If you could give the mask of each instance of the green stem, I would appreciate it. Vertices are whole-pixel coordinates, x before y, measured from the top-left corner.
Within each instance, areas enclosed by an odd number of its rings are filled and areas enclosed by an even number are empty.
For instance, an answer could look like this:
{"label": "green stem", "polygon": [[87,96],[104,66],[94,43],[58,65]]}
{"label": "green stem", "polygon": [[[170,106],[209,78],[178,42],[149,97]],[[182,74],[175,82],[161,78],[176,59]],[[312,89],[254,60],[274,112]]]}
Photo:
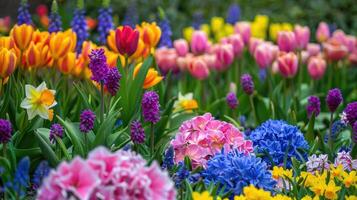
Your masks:
{"label": "green stem", "polygon": [[5,143],[3,143],[3,154],[4,158],[6,158],[7,146],[7,144]]}
{"label": "green stem", "polygon": [[255,108],[253,100],[253,95],[250,95],[249,98],[249,102],[250,100],[251,107],[255,121],[255,124],[258,125],[259,124],[258,119],[257,117]]}
{"label": "green stem", "polygon": [[329,133],[328,142],[330,149],[331,150],[332,150],[333,144],[332,131],[333,117],[334,113],[332,112],[331,111],[330,118]]}
{"label": "green stem", "polygon": [[151,144],[150,146],[151,152],[152,156],[154,153],[154,146],[155,142],[154,133],[154,125],[152,122],[150,125],[150,138],[151,142],[150,140]]}
{"label": "green stem", "polygon": [[89,145],[88,141],[88,137],[87,134],[89,133],[84,133],[84,137],[85,147],[86,153],[88,153],[90,148]]}
{"label": "green stem", "polygon": [[100,120],[102,124],[104,121],[104,85],[102,81],[100,85],[101,89],[101,95],[100,110]]}

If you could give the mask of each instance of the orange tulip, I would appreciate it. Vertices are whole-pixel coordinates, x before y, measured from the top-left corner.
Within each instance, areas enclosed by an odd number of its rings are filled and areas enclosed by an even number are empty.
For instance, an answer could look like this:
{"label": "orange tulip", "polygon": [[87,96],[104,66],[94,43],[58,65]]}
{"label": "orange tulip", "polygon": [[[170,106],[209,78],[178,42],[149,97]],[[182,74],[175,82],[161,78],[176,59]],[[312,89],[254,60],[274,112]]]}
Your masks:
{"label": "orange tulip", "polygon": [[12,30],[11,33],[12,38],[13,38],[16,45],[19,49],[23,51],[23,50],[27,49],[31,41],[34,30],[32,26],[30,25],[23,24],[21,25],[15,25]]}
{"label": "orange tulip", "polygon": [[90,41],[84,41],[82,45],[82,50],[81,54],[83,57],[85,63],[88,64],[90,60],[89,57],[90,52],[91,54],[91,50],[96,48],[97,46],[93,43]]}
{"label": "orange tulip", "polygon": [[71,44],[70,51],[74,52],[75,50],[77,40],[77,36],[75,32],[73,31],[71,30],[73,29],[69,29],[65,31],[64,34],[68,37],[70,37],[72,42]]}
{"label": "orange tulip", "polygon": [[58,33],[53,33],[50,38],[49,48],[50,48],[51,53],[52,57],[56,60],[60,58],[65,56],[68,52],[72,51],[72,47],[75,46],[75,42],[72,37],[71,37],[63,32],[56,32]]}
{"label": "orange tulip", "polygon": [[35,44],[32,40],[29,47],[25,52],[26,64],[26,66],[31,68],[35,67],[39,67],[41,63],[41,53],[39,48]]}
{"label": "orange tulip", "polygon": [[[19,58],[21,53],[19,49],[17,48],[15,43],[12,37],[7,36],[5,37],[0,37],[0,50],[2,46],[4,48],[5,48],[9,50],[13,49],[15,53],[17,58]],[[17,64],[19,64],[19,61],[22,59],[17,59]]]}
{"label": "orange tulip", "polygon": [[140,30],[142,38],[145,44],[151,47],[155,47],[159,41],[161,36],[161,30],[159,26],[157,26],[155,22],[149,23],[143,22]]}
{"label": "orange tulip", "polygon": [[112,52],[106,49],[105,51],[105,55],[107,58],[107,63],[109,67],[116,67],[118,58],[119,56],[119,54]]}
{"label": "orange tulip", "polygon": [[[160,82],[163,78],[163,77],[159,75],[158,70],[157,72],[154,68],[150,68],[147,73],[146,77],[144,81],[143,88],[146,89],[150,88],[154,86]],[[138,74],[140,69],[142,65],[142,63],[140,63],[135,67],[134,72],[134,78]]]}
{"label": "orange tulip", "polygon": [[149,47],[145,45],[145,44],[142,39],[139,39],[138,45],[136,50],[134,54],[130,57],[130,60],[136,60],[141,58],[145,58],[148,54],[149,50],[148,52]]}
{"label": "orange tulip", "polygon": [[76,57],[75,53],[71,52],[70,52],[65,56],[63,57],[58,60],[58,67],[60,71],[64,74],[68,74],[72,73],[72,71],[75,67],[76,61]]}
{"label": "orange tulip", "polygon": [[107,43],[110,49],[116,53],[120,53],[119,52],[116,46],[115,31],[113,30],[111,30],[108,35],[107,38]]}
{"label": "orange tulip", "polygon": [[49,46],[43,43],[41,43],[37,44],[37,45],[40,50],[41,63],[40,66],[53,66],[53,59],[49,49]]}
{"label": "orange tulip", "polygon": [[15,69],[16,65],[16,60],[17,58],[15,53],[14,50],[9,50],[5,48],[1,48],[0,53],[0,78],[3,79],[4,79],[12,74]]}
{"label": "orange tulip", "polygon": [[81,76],[83,71],[86,66],[85,63],[85,59],[83,55],[80,55],[76,60],[75,65],[72,71],[72,74],[78,77],[80,77]]}
{"label": "orange tulip", "polygon": [[49,32],[45,31],[42,32],[38,30],[34,31],[34,32],[32,36],[32,41],[36,44],[41,42],[47,44],[49,43],[50,36]]}

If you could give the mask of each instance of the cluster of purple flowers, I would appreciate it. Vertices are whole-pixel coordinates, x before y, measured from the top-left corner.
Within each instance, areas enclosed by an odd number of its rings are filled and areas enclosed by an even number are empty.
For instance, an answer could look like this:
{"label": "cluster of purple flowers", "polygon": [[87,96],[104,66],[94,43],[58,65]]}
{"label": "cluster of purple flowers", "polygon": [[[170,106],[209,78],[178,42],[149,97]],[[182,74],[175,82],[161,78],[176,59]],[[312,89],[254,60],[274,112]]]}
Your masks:
{"label": "cluster of purple flowers", "polygon": [[142,106],[142,113],[145,121],[150,122],[154,124],[158,122],[160,119],[160,112],[159,95],[154,91],[148,91],[144,93],[141,104]]}
{"label": "cluster of purple flowers", "polygon": [[49,25],[48,30],[50,33],[62,31],[62,24],[61,17],[58,13],[58,8],[57,1],[53,1],[51,9],[51,13],[49,17]]}
{"label": "cluster of purple flowers", "polygon": [[17,24],[20,25],[25,24],[29,25],[33,23],[32,22],[31,16],[28,9],[29,9],[29,5],[27,1],[28,0],[22,0],[18,9]]}
{"label": "cluster of purple flowers", "polygon": [[248,74],[243,74],[241,77],[240,81],[244,92],[249,95],[253,94],[254,90],[254,83],[251,76]]}

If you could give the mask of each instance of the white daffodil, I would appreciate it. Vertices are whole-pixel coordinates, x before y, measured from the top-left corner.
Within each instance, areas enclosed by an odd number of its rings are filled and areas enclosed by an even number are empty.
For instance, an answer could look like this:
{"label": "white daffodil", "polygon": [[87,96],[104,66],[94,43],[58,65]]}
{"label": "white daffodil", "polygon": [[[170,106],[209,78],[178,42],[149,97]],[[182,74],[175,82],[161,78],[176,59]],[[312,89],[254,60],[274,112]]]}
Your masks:
{"label": "white daffodil", "polygon": [[53,118],[53,110],[49,108],[55,107],[54,106],[58,103],[55,101],[55,90],[49,90],[47,87],[45,82],[43,82],[36,88],[31,85],[25,85],[25,91],[26,97],[22,102],[20,106],[25,109],[27,110],[28,118],[29,120],[33,119],[38,114],[41,118],[46,119],[52,120]]}
{"label": "white daffodil", "polygon": [[193,98],[193,93],[188,93],[184,95],[181,94],[181,91],[178,96],[178,100],[174,102],[174,112],[183,111],[183,110],[187,112],[193,112],[191,111],[198,108],[198,104],[196,100],[194,99]]}

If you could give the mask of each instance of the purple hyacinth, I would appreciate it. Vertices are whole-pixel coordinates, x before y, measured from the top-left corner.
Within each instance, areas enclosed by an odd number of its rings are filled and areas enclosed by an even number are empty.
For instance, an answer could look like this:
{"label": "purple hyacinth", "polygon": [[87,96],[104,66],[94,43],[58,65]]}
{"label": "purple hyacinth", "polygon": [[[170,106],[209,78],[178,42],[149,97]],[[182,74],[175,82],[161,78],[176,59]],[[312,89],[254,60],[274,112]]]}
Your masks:
{"label": "purple hyacinth", "polygon": [[353,130],[352,139],[354,143],[357,143],[357,120],[355,123],[354,121]]}
{"label": "purple hyacinth", "polygon": [[105,82],[105,85],[109,93],[113,96],[115,96],[120,86],[120,83],[121,75],[116,67],[114,67],[109,69]]}
{"label": "purple hyacinth", "polygon": [[30,14],[28,8],[29,10],[29,5],[27,1],[28,0],[22,0],[18,9],[17,24],[20,25],[24,24],[31,25],[32,23],[31,15]]}
{"label": "purple hyacinth", "polygon": [[55,0],[52,2],[51,13],[49,17],[49,25],[48,30],[50,33],[62,31],[62,24],[61,17],[58,13],[58,6],[56,0]]}
{"label": "purple hyacinth", "polygon": [[236,109],[238,105],[238,100],[235,93],[233,92],[229,92],[226,97],[226,101],[228,105],[231,109]]}
{"label": "purple hyacinth", "polygon": [[96,117],[94,113],[89,109],[85,109],[80,115],[80,131],[84,133],[87,133],[92,130],[94,126],[94,122]]}
{"label": "purple hyacinth", "polygon": [[106,57],[104,53],[104,49],[102,48],[98,49],[96,49],[92,50],[89,56],[90,58],[89,69],[91,70],[92,74],[92,75],[91,79],[99,83],[103,83],[104,85],[109,69],[109,68],[106,62]]}
{"label": "purple hyacinth", "polygon": [[140,144],[144,142],[145,140],[145,132],[141,124],[138,120],[135,120],[131,122],[131,130],[130,128],[131,136],[131,140],[136,144]]}
{"label": "purple hyacinth", "polygon": [[98,24],[98,31],[99,35],[98,40],[101,45],[105,45],[107,40],[107,37],[110,31],[111,30],[115,27],[114,26],[112,15],[112,8],[108,7],[104,7],[99,9]]}
{"label": "purple hyacinth", "polygon": [[307,109],[308,117],[309,117],[309,119],[314,112],[315,117],[317,117],[319,115],[320,111],[320,99],[316,96],[310,96],[308,99],[308,103],[306,109]]}
{"label": "purple hyacinth", "polygon": [[243,74],[240,79],[242,87],[244,92],[249,95],[253,94],[254,90],[254,83],[251,76],[248,74]]}
{"label": "purple hyacinth", "polygon": [[159,44],[158,46],[161,47],[166,47],[170,48],[174,45],[172,45],[172,41],[171,36],[172,38],[172,33],[170,23],[168,19],[166,18],[165,18],[159,22],[159,26],[162,31],[162,32]]}
{"label": "purple hyacinth", "polygon": [[139,18],[135,1],[130,1],[130,3],[126,11],[122,25],[126,25],[132,27],[134,29],[139,20]]}
{"label": "purple hyacinth", "polygon": [[330,111],[331,112],[335,112],[337,108],[341,103],[343,100],[343,98],[341,92],[338,88],[334,88],[334,89],[329,90],[328,94],[326,98],[326,102],[328,107]]}
{"label": "purple hyacinth", "polygon": [[4,119],[0,119],[0,143],[3,143],[4,144],[9,142],[11,138],[12,128],[12,123],[11,125],[10,121]]}
{"label": "purple hyacinth", "polygon": [[197,11],[193,14],[192,19],[192,27],[196,30],[200,29],[201,24],[205,23],[204,22],[204,17],[202,12],[198,11]]}
{"label": "purple hyacinth", "polygon": [[50,129],[50,134],[49,138],[52,143],[55,143],[55,136],[62,139],[64,130],[63,127],[59,124],[56,123],[52,125]]}
{"label": "purple hyacinth", "polygon": [[82,9],[77,9],[74,11],[74,15],[73,19],[71,23],[72,30],[76,33],[77,37],[76,50],[77,54],[80,54],[82,49],[82,45],[83,43],[89,36],[87,24],[85,17],[85,10],[81,8]]}
{"label": "purple hyacinth", "polygon": [[142,113],[145,121],[153,123],[157,123],[160,119],[160,112],[159,95],[154,91],[148,91],[144,93],[141,104],[142,104]]}
{"label": "purple hyacinth", "polygon": [[351,125],[352,126],[357,120],[357,102],[351,102],[353,103],[349,103],[346,107],[344,111],[344,114],[346,118],[347,123]]}
{"label": "purple hyacinth", "polygon": [[232,4],[231,4],[228,10],[226,19],[227,23],[229,23],[233,25],[237,22],[239,21],[240,17],[240,8],[238,4],[234,3]]}

